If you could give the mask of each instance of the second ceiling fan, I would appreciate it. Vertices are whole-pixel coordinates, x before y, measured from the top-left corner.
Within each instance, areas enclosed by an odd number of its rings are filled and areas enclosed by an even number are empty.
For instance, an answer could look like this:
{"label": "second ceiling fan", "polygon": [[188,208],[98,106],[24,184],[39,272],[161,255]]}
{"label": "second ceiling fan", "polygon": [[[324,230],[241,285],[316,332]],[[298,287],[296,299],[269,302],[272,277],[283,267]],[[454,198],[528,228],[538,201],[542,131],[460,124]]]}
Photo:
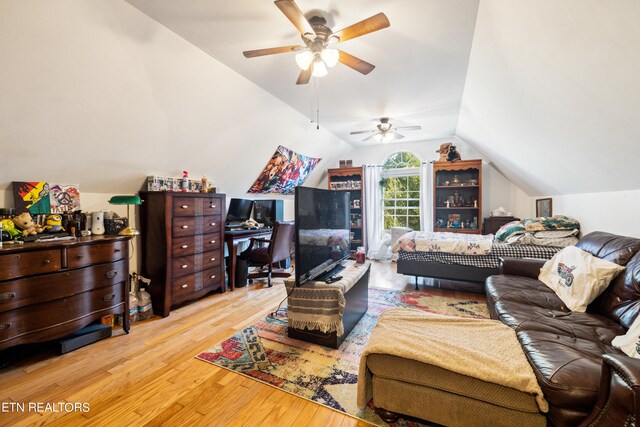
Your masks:
{"label": "second ceiling fan", "polygon": [[339,62],[365,75],[371,72],[376,66],[336,48],[337,44],[390,26],[390,22],[382,12],[377,14],[334,33],[326,24],[326,19],[315,15],[308,21],[293,0],[276,0],[274,3],[300,32],[304,45],[293,45],[247,51],[242,52],[248,58],[297,51],[296,62],[301,69],[296,85],[307,84],[310,80],[311,76],[320,77],[327,74],[327,67],[333,67]]}
{"label": "second ceiling fan", "polygon": [[351,135],[371,133],[372,134],[362,141],[368,141],[375,138],[379,142],[388,142],[394,139],[403,139],[405,136],[397,132],[399,130],[409,131],[416,130],[420,130],[422,126],[409,126],[395,127],[390,123],[390,119],[387,117],[382,117],[376,127],[376,129],[370,130],[354,131],[350,132]]}

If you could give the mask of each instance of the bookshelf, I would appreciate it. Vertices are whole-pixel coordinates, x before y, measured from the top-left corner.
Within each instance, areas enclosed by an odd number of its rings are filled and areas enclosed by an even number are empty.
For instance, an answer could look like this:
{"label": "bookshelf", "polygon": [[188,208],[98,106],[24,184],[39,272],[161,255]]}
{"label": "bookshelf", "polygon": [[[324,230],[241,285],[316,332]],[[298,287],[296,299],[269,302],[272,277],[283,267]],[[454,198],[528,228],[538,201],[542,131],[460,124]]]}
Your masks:
{"label": "bookshelf", "polygon": [[364,176],[362,167],[349,167],[347,168],[336,168],[328,170],[328,186],[329,190],[346,191],[350,193],[350,212],[351,234],[350,238],[352,255],[354,255],[358,246],[364,246],[366,251],[366,232],[364,210],[365,206],[364,189]]}
{"label": "bookshelf", "polygon": [[480,234],[482,229],[482,160],[468,160],[455,162],[433,162],[434,210],[434,231],[441,232],[450,232]]}

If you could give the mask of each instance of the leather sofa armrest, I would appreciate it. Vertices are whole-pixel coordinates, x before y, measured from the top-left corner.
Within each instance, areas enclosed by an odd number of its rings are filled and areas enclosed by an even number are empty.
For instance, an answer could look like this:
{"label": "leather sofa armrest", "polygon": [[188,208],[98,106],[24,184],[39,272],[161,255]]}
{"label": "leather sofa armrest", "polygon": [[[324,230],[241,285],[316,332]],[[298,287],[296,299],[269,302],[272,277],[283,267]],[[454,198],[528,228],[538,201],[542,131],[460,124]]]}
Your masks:
{"label": "leather sofa armrest", "polygon": [[500,257],[500,266],[499,273],[502,275],[507,275],[522,276],[537,279],[539,275],[540,270],[546,261],[537,259],[529,259],[506,257]]}
{"label": "leather sofa armrest", "polygon": [[604,354],[603,358],[601,380],[598,397],[594,409],[581,425],[591,427],[621,425],[635,425],[640,419],[640,359],[636,359],[623,355]]}

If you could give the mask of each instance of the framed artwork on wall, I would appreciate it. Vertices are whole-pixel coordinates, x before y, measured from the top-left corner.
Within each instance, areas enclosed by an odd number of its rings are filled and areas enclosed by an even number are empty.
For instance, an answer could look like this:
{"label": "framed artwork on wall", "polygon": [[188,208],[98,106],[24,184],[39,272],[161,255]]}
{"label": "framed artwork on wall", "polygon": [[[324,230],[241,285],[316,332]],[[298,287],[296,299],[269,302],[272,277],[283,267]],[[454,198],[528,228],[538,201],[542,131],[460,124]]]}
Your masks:
{"label": "framed artwork on wall", "polygon": [[552,198],[545,198],[543,199],[536,199],[536,217],[552,217]]}

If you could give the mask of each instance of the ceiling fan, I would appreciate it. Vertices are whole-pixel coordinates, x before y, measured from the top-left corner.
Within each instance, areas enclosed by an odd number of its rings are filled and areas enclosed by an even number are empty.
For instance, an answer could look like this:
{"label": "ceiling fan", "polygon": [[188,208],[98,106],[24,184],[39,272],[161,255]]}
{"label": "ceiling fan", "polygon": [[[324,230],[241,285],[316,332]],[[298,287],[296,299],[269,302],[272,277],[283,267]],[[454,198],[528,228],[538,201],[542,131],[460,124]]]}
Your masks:
{"label": "ceiling fan", "polygon": [[409,131],[416,130],[420,130],[422,126],[413,126],[393,127],[388,117],[382,117],[374,130],[353,131],[349,133],[352,135],[369,133],[373,133],[362,141],[367,141],[373,139],[379,142],[388,142],[394,139],[403,139],[405,136],[396,131],[401,130]]}
{"label": "ceiling fan", "polygon": [[382,13],[377,14],[334,33],[326,24],[326,18],[315,16],[308,21],[293,0],[277,0],[273,2],[300,32],[304,45],[294,45],[246,51],[242,52],[246,58],[250,58],[267,55],[297,51],[296,62],[301,70],[296,85],[307,84],[312,76],[321,77],[327,74],[327,67],[333,67],[339,62],[365,75],[371,72],[376,66],[336,48],[337,44],[390,26],[388,18]]}

